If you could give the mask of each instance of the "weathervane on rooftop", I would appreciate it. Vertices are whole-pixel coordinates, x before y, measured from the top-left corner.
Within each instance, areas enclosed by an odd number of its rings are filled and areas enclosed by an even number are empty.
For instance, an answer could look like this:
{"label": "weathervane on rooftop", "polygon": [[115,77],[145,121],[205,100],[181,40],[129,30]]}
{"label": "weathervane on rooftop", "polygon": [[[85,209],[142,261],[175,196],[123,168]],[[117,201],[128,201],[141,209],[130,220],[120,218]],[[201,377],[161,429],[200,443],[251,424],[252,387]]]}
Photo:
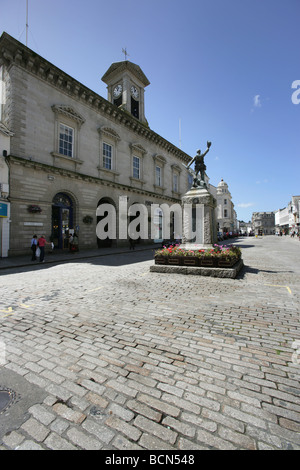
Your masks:
{"label": "weathervane on rooftop", "polygon": [[127,60],[127,56],[129,56],[128,52],[127,54],[127,49],[125,48],[126,49],[122,48],[122,52],[124,53],[125,57],[125,62]]}

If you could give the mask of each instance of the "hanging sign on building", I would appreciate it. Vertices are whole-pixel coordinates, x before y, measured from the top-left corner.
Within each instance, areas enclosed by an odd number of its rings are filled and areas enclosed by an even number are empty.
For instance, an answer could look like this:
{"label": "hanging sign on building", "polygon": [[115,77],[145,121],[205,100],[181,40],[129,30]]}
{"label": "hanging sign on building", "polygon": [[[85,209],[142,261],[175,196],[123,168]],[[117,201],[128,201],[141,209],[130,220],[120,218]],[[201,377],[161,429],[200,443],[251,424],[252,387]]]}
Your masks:
{"label": "hanging sign on building", "polygon": [[0,202],[0,217],[8,217],[8,205],[6,203]]}

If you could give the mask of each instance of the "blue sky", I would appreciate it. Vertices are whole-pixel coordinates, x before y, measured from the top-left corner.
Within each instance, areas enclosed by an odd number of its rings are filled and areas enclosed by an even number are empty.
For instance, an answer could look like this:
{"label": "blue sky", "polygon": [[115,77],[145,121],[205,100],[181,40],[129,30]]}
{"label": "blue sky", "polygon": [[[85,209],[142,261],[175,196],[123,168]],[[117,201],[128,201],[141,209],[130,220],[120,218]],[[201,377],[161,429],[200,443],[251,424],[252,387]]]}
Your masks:
{"label": "blue sky", "polygon": [[[300,142],[300,104],[292,103],[292,94],[299,101],[300,88],[292,89],[292,83],[300,79],[300,35],[299,30],[300,0],[95,0],[28,0],[28,46],[42,56],[102,96],[107,97],[106,85],[100,79],[112,63],[124,60],[122,49],[126,47],[129,55],[128,59],[141,67],[150,82],[145,94],[145,111],[150,127],[155,131],[193,157],[198,149],[205,150],[207,140],[212,141],[212,147],[206,158],[207,172],[212,184],[217,185],[222,177],[228,184],[239,220],[249,221],[253,211],[270,211],[285,207],[293,195],[300,195]],[[0,0],[0,34],[5,31],[22,42],[26,42],[26,0]]]}

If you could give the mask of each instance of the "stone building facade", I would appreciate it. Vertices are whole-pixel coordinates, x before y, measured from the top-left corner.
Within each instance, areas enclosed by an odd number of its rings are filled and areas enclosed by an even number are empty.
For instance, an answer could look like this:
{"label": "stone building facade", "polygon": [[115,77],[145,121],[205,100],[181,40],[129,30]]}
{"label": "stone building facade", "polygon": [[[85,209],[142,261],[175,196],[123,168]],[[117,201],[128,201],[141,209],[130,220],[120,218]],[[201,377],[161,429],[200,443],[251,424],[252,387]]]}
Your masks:
{"label": "stone building facade", "polygon": [[237,224],[237,215],[232,201],[232,197],[230,192],[228,188],[228,185],[222,178],[217,187],[210,185],[210,190],[216,199],[217,204],[216,209],[217,232],[222,233],[236,233],[238,229]]}
{"label": "stone building facade", "polygon": [[5,97],[1,109],[2,133],[9,142],[1,143],[1,168],[9,167],[10,235],[9,255],[27,253],[33,233],[45,235],[59,249],[67,249],[69,233],[77,231],[81,248],[93,248],[110,243],[117,245],[127,243],[126,239],[100,240],[96,235],[96,227],[100,217],[96,215],[97,208],[107,202],[116,208],[117,224],[120,198],[130,206],[136,203],[143,204],[150,209],[152,204],[169,204],[180,203],[182,195],[188,190],[188,173],[184,166],[190,162],[191,157],[150,129],[145,116],[144,88],[150,84],[140,67],[128,61],[114,63],[102,77],[108,88],[107,100],[100,96],[4,32],[0,39],[0,71],[5,88]]}
{"label": "stone building facade", "polygon": [[275,234],[275,216],[274,212],[254,212],[252,215],[252,227],[255,235],[271,235]]}
{"label": "stone building facade", "polygon": [[8,257],[9,245],[10,221],[9,183],[9,169],[6,160],[7,155],[10,153],[10,141],[13,134],[3,122],[4,114],[4,108],[6,97],[5,78],[4,69],[0,67],[0,257]]}
{"label": "stone building facade", "polygon": [[296,234],[300,233],[300,196],[292,196],[291,200],[285,208],[275,211],[275,225],[276,233],[292,234]]}
{"label": "stone building facade", "polygon": [[[6,157],[10,151],[10,140],[12,133],[2,124],[0,118],[0,257],[8,257],[9,245],[10,221],[10,203],[8,198],[9,194],[9,171],[8,166],[6,162]],[[0,98],[0,116],[1,116],[2,102]],[[2,93],[0,88],[0,97]]]}

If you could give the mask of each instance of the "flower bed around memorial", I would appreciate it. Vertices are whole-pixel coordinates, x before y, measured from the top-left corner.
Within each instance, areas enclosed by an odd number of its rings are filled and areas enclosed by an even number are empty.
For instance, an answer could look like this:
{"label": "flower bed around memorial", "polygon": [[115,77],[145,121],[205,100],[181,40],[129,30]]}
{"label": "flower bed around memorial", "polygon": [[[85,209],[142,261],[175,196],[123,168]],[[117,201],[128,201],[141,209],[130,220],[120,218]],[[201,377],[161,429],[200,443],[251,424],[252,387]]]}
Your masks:
{"label": "flower bed around memorial", "polygon": [[232,245],[228,246],[224,246],[215,244],[213,248],[204,250],[205,249],[195,250],[187,250],[177,245],[176,246],[164,247],[161,249],[155,251],[155,264],[166,265],[212,267],[220,267],[225,268],[234,266],[241,257],[241,252],[240,248]]}

